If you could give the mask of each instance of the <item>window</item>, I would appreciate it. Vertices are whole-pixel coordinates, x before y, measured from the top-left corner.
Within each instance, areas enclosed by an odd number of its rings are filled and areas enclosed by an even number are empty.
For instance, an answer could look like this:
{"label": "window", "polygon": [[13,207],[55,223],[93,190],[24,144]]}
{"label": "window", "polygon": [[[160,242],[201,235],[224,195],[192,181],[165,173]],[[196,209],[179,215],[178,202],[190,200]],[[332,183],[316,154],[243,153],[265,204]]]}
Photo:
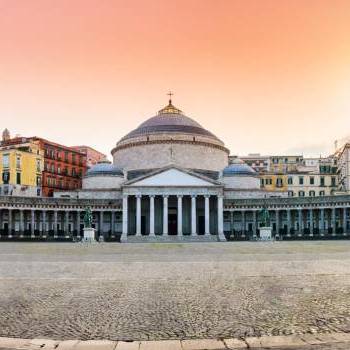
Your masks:
{"label": "window", "polygon": [[57,171],[58,174],[61,174],[61,170],[60,166],[58,166]]}
{"label": "window", "polygon": [[288,185],[293,185],[293,178],[292,177],[288,177]]}
{"label": "window", "polygon": [[51,172],[54,173],[55,171],[55,167],[53,163],[51,166]]}
{"label": "window", "polygon": [[321,187],[325,186],[325,180],[323,176],[320,178],[320,186],[323,186]]}
{"label": "window", "polygon": [[37,159],[36,162],[36,166],[37,172],[40,172],[41,170],[41,163],[40,159]]}
{"label": "window", "polygon": [[294,196],[294,192],[292,191],[288,191],[288,197],[293,197]]}
{"label": "window", "polygon": [[68,153],[66,150],[65,155],[65,161],[68,162]]}
{"label": "window", "polygon": [[277,178],[276,181],[276,186],[278,187],[282,187],[283,185],[283,179],[281,178]]}
{"label": "window", "polygon": [[21,183],[21,174],[22,173],[18,172],[16,174],[16,184],[20,185]]}
{"label": "window", "polygon": [[311,197],[315,197],[315,191],[309,191],[309,196]]}
{"label": "window", "polygon": [[261,187],[264,187],[264,179],[262,179],[264,178],[260,179],[260,183]]}
{"label": "window", "polygon": [[37,176],[36,181],[37,186],[41,186],[41,177],[39,176]]}
{"label": "window", "polygon": [[2,175],[3,184],[9,184],[10,180],[10,173],[8,171],[4,171]]}
{"label": "window", "polygon": [[41,190],[39,189],[37,189],[37,195],[39,198],[41,194]]}
{"label": "window", "polygon": [[299,185],[303,185],[304,183],[304,179],[301,175],[299,178]]}
{"label": "window", "polygon": [[17,155],[16,158],[16,168],[19,169],[21,168],[21,157]]}
{"label": "window", "polygon": [[332,176],[331,179],[331,186],[334,187],[336,186],[336,178]]}
{"label": "window", "polygon": [[324,196],[325,195],[325,191],[320,191],[319,194],[320,196]]}
{"label": "window", "polygon": [[5,168],[9,168],[9,154],[4,154],[3,157],[3,167]]}
{"label": "window", "polygon": [[310,177],[310,185],[314,185],[314,177]]}
{"label": "window", "polygon": [[298,193],[299,197],[304,197],[305,196],[305,192],[303,191],[299,191]]}

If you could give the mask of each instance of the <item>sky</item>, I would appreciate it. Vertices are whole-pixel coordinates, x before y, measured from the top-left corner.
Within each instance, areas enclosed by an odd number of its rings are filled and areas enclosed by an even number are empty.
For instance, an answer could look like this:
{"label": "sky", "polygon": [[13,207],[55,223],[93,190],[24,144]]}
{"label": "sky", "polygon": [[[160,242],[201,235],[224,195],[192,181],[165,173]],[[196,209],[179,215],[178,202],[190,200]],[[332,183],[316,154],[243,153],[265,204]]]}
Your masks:
{"label": "sky", "polygon": [[233,155],[245,155],[249,153],[272,154],[303,154],[307,156],[327,155],[334,151],[334,140],[350,136],[350,0],[344,0],[112,0],[0,0],[0,128],[25,136],[39,136],[67,145],[89,145],[109,155],[118,140],[168,103],[167,91],[174,91],[173,104],[223,140]]}

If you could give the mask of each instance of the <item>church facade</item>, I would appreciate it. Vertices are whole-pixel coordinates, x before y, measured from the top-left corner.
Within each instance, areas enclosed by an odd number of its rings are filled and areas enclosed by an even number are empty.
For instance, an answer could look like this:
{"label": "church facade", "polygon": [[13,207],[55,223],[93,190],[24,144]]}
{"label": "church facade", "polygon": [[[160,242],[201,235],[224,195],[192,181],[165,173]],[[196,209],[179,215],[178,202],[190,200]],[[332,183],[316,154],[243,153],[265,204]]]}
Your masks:
{"label": "church facade", "polygon": [[231,239],[246,239],[259,235],[259,212],[264,207],[269,211],[274,235],[282,237],[346,236],[349,229],[349,208],[350,196],[325,196],[321,198],[286,198],[287,194],[271,192],[261,187],[258,175],[251,167],[238,159],[229,164],[229,151],[221,140],[174,106],[170,100],[168,105],[117,142],[112,151],[113,163],[102,161],[90,168],[83,180],[82,189],[66,192],[56,192],[53,198],[0,198],[0,234],[7,239],[22,237],[49,239],[80,237],[83,230],[82,217],[86,206],[91,207],[94,219],[93,224],[100,239],[127,242],[182,241],[225,241]]}

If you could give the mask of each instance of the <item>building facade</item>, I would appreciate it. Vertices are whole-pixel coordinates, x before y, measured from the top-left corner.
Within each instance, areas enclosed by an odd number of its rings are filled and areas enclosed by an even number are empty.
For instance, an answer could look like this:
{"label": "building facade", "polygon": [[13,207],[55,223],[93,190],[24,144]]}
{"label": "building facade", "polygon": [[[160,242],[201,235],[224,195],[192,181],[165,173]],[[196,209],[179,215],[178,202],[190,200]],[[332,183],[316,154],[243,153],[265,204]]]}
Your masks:
{"label": "building facade", "polygon": [[[324,187],[333,187],[331,175],[323,174],[318,163],[317,172],[312,174],[310,168],[316,169],[313,161],[304,165],[301,157],[282,157],[272,161],[274,167],[270,174],[260,173],[240,159],[234,158],[229,161],[229,152],[222,141],[174,106],[170,100],[168,105],[117,142],[112,152],[113,164],[105,160],[93,165],[83,177],[82,186],[70,186],[66,191],[60,186],[51,186],[53,198],[40,198],[30,199],[4,196],[0,197],[0,232],[2,239],[69,239],[81,237],[83,229],[82,221],[84,210],[90,206],[93,213],[93,223],[97,238],[107,240],[118,240],[122,242],[219,241],[256,238],[259,234],[259,228],[262,223],[260,213],[263,208],[268,210],[274,236],[285,239],[344,238],[350,233],[349,224],[350,195],[309,194],[321,186],[321,176],[324,176]],[[68,159],[75,169],[83,169],[83,158],[72,157],[73,152],[41,140],[41,146],[45,151],[46,176],[53,176],[57,179],[61,179],[64,160]],[[288,197],[288,191],[300,192],[302,187],[308,194]],[[268,176],[275,176],[273,185],[265,182]],[[302,165],[305,173],[300,173]],[[316,182],[319,175],[320,183]]]}
{"label": "building facade", "polygon": [[1,176],[0,181],[0,195],[9,196],[25,196],[33,197],[42,195],[42,173],[44,165],[44,161],[43,152],[37,142],[24,138],[18,138],[10,139],[9,134],[3,138],[0,147],[0,172]]}
{"label": "building facade", "polygon": [[86,155],[83,154],[71,148],[37,137],[29,138],[39,144],[40,148],[44,153],[44,168],[42,174],[42,196],[52,197],[55,191],[62,191],[78,189],[82,187],[82,179],[87,169],[86,162]]}
{"label": "building facade", "polygon": [[101,161],[102,161],[108,157],[104,154],[96,150],[91,147],[83,145],[84,146],[72,146],[71,148],[85,155],[86,157],[86,162],[87,168],[89,168],[94,165]]}

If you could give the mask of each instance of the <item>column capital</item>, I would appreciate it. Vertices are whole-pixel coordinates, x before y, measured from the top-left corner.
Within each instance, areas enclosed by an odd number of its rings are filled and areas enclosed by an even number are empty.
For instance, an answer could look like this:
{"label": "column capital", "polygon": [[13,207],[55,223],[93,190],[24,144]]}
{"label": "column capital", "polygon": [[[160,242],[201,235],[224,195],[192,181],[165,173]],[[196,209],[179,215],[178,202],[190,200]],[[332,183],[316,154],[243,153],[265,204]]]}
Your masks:
{"label": "column capital", "polygon": [[197,197],[197,195],[196,194],[192,194],[191,197],[192,199]]}
{"label": "column capital", "polygon": [[206,198],[210,198],[211,195],[209,194],[204,194],[205,199]]}
{"label": "column capital", "polygon": [[167,194],[162,195],[163,198],[168,198],[170,196]]}
{"label": "column capital", "polygon": [[176,198],[183,198],[184,195],[180,194],[176,196],[178,197]]}
{"label": "column capital", "polygon": [[141,200],[142,194],[136,194],[135,197],[139,199],[140,198]]}
{"label": "column capital", "polygon": [[149,196],[149,198],[153,198],[157,195],[153,194],[151,194],[147,196]]}

